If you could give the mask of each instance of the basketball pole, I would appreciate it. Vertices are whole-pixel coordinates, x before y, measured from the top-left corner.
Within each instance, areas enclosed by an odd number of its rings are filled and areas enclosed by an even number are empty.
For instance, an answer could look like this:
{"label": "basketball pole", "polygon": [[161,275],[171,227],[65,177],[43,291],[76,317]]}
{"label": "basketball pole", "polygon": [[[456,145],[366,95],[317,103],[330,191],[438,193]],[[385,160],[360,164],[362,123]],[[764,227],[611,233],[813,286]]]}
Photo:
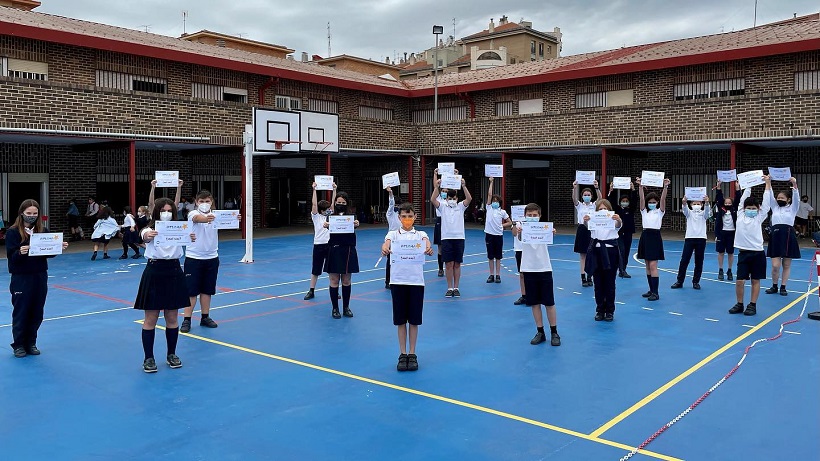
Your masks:
{"label": "basketball pole", "polygon": [[253,223],[254,219],[253,208],[253,130],[253,125],[246,125],[244,135],[243,133],[244,148],[243,152],[245,169],[243,173],[245,176],[245,187],[243,199],[245,207],[245,215],[241,217],[243,222],[245,231],[245,254],[239,262],[246,263],[253,263]]}

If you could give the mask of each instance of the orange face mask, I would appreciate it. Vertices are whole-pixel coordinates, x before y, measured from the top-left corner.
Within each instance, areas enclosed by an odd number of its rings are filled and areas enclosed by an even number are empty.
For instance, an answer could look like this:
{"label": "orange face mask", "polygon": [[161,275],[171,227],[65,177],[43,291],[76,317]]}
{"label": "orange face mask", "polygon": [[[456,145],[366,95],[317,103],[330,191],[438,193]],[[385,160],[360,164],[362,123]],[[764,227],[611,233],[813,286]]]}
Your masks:
{"label": "orange face mask", "polygon": [[413,218],[408,217],[404,218],[401,218],[400,220],[403,226],[403,227],[408,229],[412,227],[414,223],[415,219]]}

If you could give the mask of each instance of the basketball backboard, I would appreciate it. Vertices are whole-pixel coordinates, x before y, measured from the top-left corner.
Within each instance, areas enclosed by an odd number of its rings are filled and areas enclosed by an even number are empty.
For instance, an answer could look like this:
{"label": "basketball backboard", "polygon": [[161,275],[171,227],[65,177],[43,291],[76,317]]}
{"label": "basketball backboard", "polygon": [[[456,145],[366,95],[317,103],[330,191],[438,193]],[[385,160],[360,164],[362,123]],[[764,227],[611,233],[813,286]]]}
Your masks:
{"label": "basketball backboard", "polygon": [[253,150],[260,153],[299,152],[300,148],[301,131],[300,122],[301,118],[298,112],[275,110],[270,109],[254,108],[253,117],[254,136],[253,141]]}
{"label": "basketball backboard", "polygon": [[[298,111],[301,115],[301,151],[316,152],[321,151],[339,153],[339,121],[338,114],[332,114],[319,112],[305,111]],[[318,143],[331,143],[324,146]]]}

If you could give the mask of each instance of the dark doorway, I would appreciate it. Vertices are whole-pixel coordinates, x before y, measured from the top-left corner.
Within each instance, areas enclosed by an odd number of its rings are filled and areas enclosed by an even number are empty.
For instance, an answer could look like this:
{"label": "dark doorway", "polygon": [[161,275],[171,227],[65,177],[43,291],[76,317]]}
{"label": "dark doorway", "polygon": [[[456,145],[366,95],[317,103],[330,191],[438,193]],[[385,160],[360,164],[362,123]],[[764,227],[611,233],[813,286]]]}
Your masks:
{"label": "dark doorway", "polygon": [[[11,182],[9,185],[9,210],[4,218],[13,222],[16,218],[18,210],[23,201],[29,199],[35,199],[43,208],[42,193],[42,182]],[[41,210],[41,213],[45,213],[45,210]]]}
{"label": "dark doorway", "polygon": [[262,211],[266,214],[266,220],[268,227],[276,227],[289,225],[291,221],[290,216],[291,211],[290,196],[290,178],[275,178],[271,180],[271,195],[267,210]]}
{"label": "dark doorway", "polygon": [[553,220],[550,214],[549,191],[549,177],[536,177],[534,178],[526,178],[524,185],[524,204],[533,202],[541,206],[542,210],[542,216],[547,220]]}

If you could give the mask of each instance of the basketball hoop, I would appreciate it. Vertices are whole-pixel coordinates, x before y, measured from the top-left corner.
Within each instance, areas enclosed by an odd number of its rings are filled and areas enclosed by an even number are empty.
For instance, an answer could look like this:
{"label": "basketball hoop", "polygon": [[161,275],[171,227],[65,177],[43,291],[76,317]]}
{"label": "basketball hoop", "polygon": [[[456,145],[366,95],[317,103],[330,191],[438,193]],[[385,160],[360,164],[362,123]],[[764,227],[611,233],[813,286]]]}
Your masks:
{"label": "basketball hoop", "polygon": [[275,140],[274,143],[274,147],[276,151],[282,150],[284,146],[289,144],[300,143],[300,141],[290,140]]}
{"label": "basketball hoop", "polygon": [[312,152],[314,154],[322,153],[323,152],[333,144],[333,142],[309,142],[305,143],[302,144],[304,144],[313,145]]}

